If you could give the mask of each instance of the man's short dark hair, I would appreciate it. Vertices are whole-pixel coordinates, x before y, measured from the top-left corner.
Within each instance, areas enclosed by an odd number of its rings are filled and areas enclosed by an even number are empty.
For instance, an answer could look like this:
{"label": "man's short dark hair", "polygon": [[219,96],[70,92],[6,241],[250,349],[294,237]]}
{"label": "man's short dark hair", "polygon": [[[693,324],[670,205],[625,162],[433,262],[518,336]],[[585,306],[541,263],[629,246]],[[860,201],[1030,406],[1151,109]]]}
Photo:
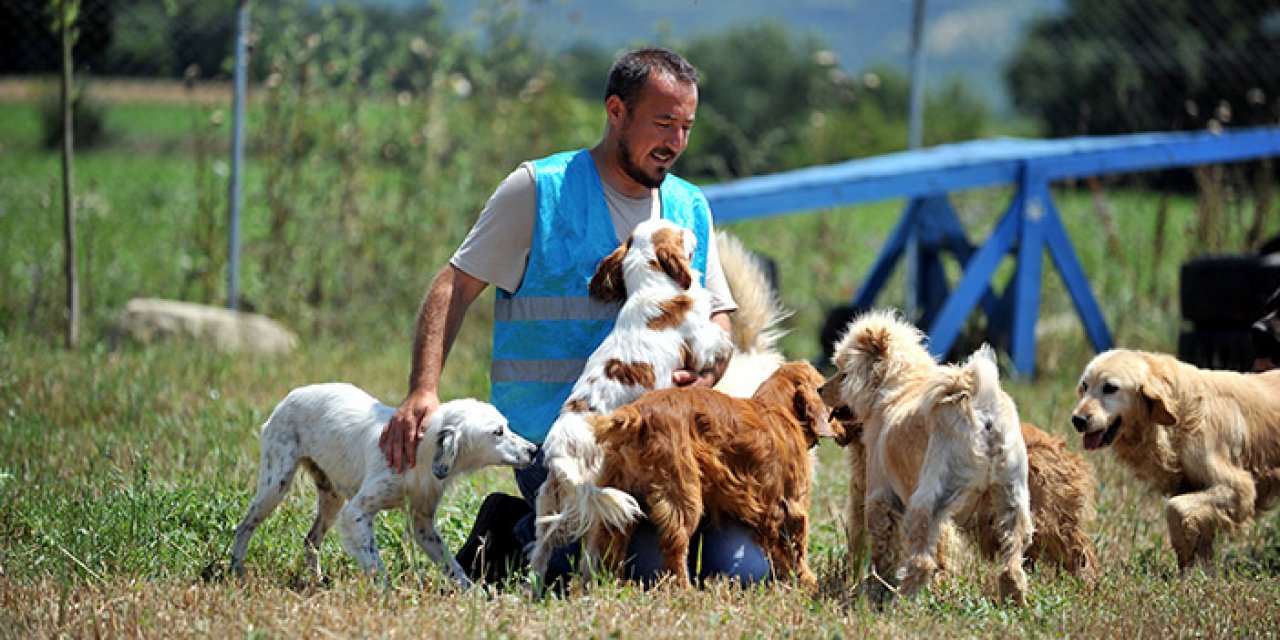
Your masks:
{"label": "man's short dark hair", "polygon": [[606,101],[611,95],[617,95],[628,108],[633,107],[653,71],[658,71],[670,74],[677,81],[696,85],[698,81],[698,70],[683,57],[665,48],[646,48],[626,52],[615,61],[610,71],[605,94]]}

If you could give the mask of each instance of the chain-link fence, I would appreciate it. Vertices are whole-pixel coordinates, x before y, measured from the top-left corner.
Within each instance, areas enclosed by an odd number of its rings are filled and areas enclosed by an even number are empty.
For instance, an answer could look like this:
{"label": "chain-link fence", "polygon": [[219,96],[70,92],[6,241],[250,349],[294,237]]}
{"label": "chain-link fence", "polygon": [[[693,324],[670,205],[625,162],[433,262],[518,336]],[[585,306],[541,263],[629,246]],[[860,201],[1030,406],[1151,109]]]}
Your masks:
{"label": "chain-link fence", "polygon": [[[956,83],[996,113],[996,124],[1017,115],[1032,123],[1017,133],[1055,136],[1276,123],[1280,115],[1280,6],[1269,0],[1172,0],[1168,2],[1027,0],[1012,3],[983,0],[936,0],[926,4],[926,76],[937,107],[944,110]],[[81,0],[80,36],[75,49],[78,71],[96,78],[226,79],[234,27],[234,0]],[[887,70],[905,75],[912,3],[898,2],[826,10],[827,24],[816,26],[817,10],[769,11],[747,2],[742,13],[761,22],[774,21],[800,36],[816,35],[823,50],[836,52],[835,71],[854,82],[877,82],[875,71]],[[692,39],[659,15],[647,14],[652,24],[618,25],[619,20],[637,20],[635,8],[626,2],[601,5],[535,2],[481,2],[481,10],[518,15],[534,45],[560,49],[568,38],[580,38],[605,52],[656,31],[668,39]],[[366,78],[370,78],[395,55],[386,45],[411,43],[436,27],[454,29],[474,27],[462,13],[476,10],[472,3],[372,3],[351,5],[362,17],[369,53]],[[0,76],[27,77],[59,69],[59,46],[49,28],[49,0],[11,0],[0,5]],[[255,43],[264,44],[286,37],[281,31],[304,21],[300,14],[332,11],[325,3],[258,3],[254,3]],[[714,2],[671,7],[669,19],[704,37],[730,28],[729,11]],[[934,141],[957,137],[942,114],[926,110],[926,129],[935,130]],[[254,81],[264,82],[270,74],[269,62],[256,55],[253,66]]]}

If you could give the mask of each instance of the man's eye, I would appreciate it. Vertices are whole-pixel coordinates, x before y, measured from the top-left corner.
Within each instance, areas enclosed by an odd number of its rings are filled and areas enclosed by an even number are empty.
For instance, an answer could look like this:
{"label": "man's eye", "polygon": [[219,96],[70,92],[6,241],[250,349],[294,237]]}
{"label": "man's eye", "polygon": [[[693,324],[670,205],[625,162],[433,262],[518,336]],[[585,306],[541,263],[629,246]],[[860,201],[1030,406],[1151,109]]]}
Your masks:
{"label": "man's eye", "polygon": [[1108,395],[1117,392],[1118,388],[1115,384],[1107,383],[1103,385],[1102,391],[1104,395]]}

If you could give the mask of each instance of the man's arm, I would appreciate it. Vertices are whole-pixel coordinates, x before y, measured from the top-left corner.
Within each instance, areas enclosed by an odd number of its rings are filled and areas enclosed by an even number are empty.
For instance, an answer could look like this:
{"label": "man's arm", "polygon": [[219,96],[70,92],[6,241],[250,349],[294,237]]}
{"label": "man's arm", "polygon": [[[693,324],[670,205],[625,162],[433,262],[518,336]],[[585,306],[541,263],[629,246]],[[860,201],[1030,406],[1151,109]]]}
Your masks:
{"label": "man's arm", "polygon": [[[677,386],[685,386],[694,385],[712,387],[721,379],[728,365],[728,360],[716,363],[715,367],[700,372],[689,370],[677,370],[673,372],[672,377],[673,383]],[[732,331],[730,312],[724,311],[711,313],[711,321],[722,328],[726,333],[731,335]]]}
{"label": "man's arm", "polygon": [[450,350],[469,307],[488,284],[448,263],[434,278],[421,305],[415,334],[408,394],[384,429],[380,437],[380,447],[390,466],[399,472],[416,464],[416,448],[426,421],[440,404],[438,390],[440,377]]}

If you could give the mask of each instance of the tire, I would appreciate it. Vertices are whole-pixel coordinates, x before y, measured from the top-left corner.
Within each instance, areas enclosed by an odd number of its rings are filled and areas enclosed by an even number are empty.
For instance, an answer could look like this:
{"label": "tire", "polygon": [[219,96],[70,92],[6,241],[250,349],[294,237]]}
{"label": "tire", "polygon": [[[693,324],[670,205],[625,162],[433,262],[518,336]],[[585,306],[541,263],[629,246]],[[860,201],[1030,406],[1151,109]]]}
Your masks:
{"label": "tire", "polygon": [[1181,314],[1183,319],[1194,324],[1198,330],[1209,329],[1247,329],[1252,322],[1258,318],[1267,299],[1280,285],[1280,265],[1271,260],[1264,261],[1252,256],[1211,256],[1186,261],[1181,267],[1179,289]]}
{"label": "tire", "polygon": [[1178,359],[1203,368],[1242,371],[1252,371],[1255,356],[1254,348],[1249,331],[1245,329],[1198,329],[1180,332],[1177,355]]}

